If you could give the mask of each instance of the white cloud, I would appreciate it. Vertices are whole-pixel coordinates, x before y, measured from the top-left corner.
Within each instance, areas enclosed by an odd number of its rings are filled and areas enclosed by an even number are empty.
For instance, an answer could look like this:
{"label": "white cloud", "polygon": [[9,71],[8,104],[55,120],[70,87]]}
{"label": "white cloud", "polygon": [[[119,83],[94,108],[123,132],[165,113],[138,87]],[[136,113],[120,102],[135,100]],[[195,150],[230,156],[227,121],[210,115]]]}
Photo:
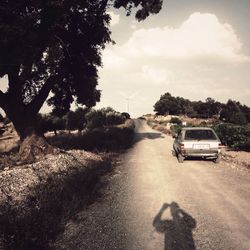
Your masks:
{"label": "white cloud", "polygon": [[165,69],[152,67],[152,66],[145,65],[142,67],[142,71],[141,71],[143,79],[151,84],[152,83],[156,85],[160,85],[163,84],[167,85],[172,80],[170,79],[174,77],[173,76],[172,72],[168,71]]}
{"label": "white cloud", "polygon": [[106,49],[103,53],[103,59],[102,57],[103,64],[105,69],[110,69],[123,67],[126,61],[126,59],[118,54],[119,53],[115,53],[113,50],[109,49]]}
{"label": "white cloud", "polygon": [[110,23],[111,27],[116,25],[119,24],[120,20],[120,15],[118,14],[113,13],[115,12],[108,12],[109,16],[110,14],[111,19]]}
{"label": "white cloud", "polygon": [[250,61],[250,58],[242,53],[242,43],[231,25],[226,23],[221,23],[217,17],[213,14],[208,14],[194,13],[178,28],[173,28],[166,26],[162,28],[140,29],[134,31],[128,42],[114,51],[125,57],[143,57],[148,56],[182,60],[197,59],[202,59],[216,61],[224,61],[236,63],[240,63]]}
{"label": "white cloud", "polygon": [[134,30],[137,28],[137,24],[136,26],[137,22],[138,21],[133,20],[131,25],[130,28]]}

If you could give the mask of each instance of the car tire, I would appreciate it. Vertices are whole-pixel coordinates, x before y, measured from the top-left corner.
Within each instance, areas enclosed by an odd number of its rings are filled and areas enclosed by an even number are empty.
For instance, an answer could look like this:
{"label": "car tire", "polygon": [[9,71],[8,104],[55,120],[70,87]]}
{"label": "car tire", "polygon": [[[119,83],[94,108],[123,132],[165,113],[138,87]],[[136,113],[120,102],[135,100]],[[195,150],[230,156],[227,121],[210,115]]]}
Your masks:
{"label": "car tire", "polygon": [[179,163],[183,163],[185,158],[185,157],[180,154],[178,154],[177,158]]}
{"label": "car tire", "polygon": [[214,163],[219,164],[221,160],[221,155],[217,155],[219,156],[214,160]]}

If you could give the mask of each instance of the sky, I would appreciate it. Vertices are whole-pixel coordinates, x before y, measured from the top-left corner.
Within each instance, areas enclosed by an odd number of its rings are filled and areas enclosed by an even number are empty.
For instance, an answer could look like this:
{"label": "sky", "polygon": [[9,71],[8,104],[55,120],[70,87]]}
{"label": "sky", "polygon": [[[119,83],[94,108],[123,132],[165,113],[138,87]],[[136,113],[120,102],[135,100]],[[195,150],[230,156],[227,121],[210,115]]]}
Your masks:
{"label": "sky", "polygon": [[135,21],[134,16],[126,17],[124,12],[111,9],[112,21],[112,37],[116,44],[106,48],[103,55],[103,67],[100,71],[99,87],[102,91],[102,98],[97,107],[111,106],[119,111],[128,111],[127,99],[129,98],[129,111],[134,117],[153,112],[153,106],[163,93],[169,92],[175,96],[179,96],[193,100],[205,100],[208,96],[225,103],[229,98],[239,101],[250,106],[250,39],[249,18],[250,0],[163,0],[163,10],[158,14],[150,17],[144,21],[139,23]]}
{"label": "sky", "polygon": [[[153,113],[153,106],[163,93],[169,92],[174,96],[179,96],[193,100],[205,100],[208,96],[225,103],[229,98],[250,106],[250,37],[249,20],[250,0],[163,0],[163,8],[159,14],[151,16],[142,22],[137,22],[133,14],[128,18],[124,10],[108,9],[112,18],[111,24],[112,38],[117,44],[107,46],[103,53],[103,67],[99,69],[99,83],[98,87],[102,92],[101,102],[97,106],[98,108],[110,106],[121,112],[130,112],[134,118],[144,114]],[[6,79],[0,79],[0,88],[4,88]],[[45,104],[41,112],[49,112],[48,108]]]}

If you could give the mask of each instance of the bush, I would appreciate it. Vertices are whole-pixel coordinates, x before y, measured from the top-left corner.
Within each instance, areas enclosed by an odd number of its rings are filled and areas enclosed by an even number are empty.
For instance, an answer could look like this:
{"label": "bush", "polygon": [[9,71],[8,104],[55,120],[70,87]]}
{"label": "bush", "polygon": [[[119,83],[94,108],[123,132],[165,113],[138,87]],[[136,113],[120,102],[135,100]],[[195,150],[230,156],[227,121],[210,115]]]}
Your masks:
{"label": "bush", "polygon": [[64,119],[60,118],[50,114],[46,114],[44,115],[38,114],[37,117],[37,127],[39,132],[43,134],[49,131],[53,131],[56,135],[57,134],[57,130],[62,130],[66,128],[65,121]]}
{"label": "bush", "polygon": [[177,117],[173,117],[170,119],[170,123],[175,124],[182,124],[182,121]]}
{"label": "bush", "polygon": [[99,127],[118,125],[124,123],[129,114],[122,114],[109,107],[105,108],[103,108],[98,110],[92,109],[86,114],[87,126],[87,127],[91,129],[96,128],[101,128]]}
{"label": "bush", "polygon": [[48,138],[48,141],[53,145],[59,148],[67,150],[72,149],[82,149],[92,151],[98,150],[103,151],[111,151],[129,148],[133,143],[134,131],[134,124],[133,120],[125,120],[127,121],[123,124],[115,126],[111,126],[104,128],[94,128],[87,131],[81,135],[61,135],[54,137]]}
{"label": "bush", "polygon": [[121,115],[125,117],[125,119],[130,119],[130,114],[126,112],[120,113],[123,114]]}
{"label": "bush", "polygon": [[236,125],[228,123],[222,123],[217,125],[216,126],[215,124],[214,129],[218,135],[224,145],[226,145],[232,148],[237,150],[241,150],[250,151],[250,125]]}
{"label": "bush", "polygon": [[180,130],[184,127],[180,124],[178,125],[172,125],[170,128],[172,132],[172,133],[177,134],[178,134],[182,131]]}
{"label": "bush", "polygon": [[106,123],[106,119],[105,115],[102,111],[98,110],[95,110],[93,109],[86,114],[87,123],[87,127],[92,129],[94,128],[103,127]]}
{"label": "bush", "polygon": [[126,119],[122,114],[117,112],[111,111],[107,113],[106,116],[106,125],[110,126],[111,125],[116,125],[124,123]]}

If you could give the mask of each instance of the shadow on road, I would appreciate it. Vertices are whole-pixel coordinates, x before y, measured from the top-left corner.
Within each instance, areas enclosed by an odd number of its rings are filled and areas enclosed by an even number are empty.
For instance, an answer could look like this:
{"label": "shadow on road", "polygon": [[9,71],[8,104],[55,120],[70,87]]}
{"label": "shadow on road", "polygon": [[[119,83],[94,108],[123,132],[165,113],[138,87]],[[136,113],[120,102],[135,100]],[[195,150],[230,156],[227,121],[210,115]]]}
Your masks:
{"label": "shadow on road", "polygon": [[164,138],[161,133],[153,132],[146,132],[142,133],[135,133],[134,142],[136,143],[142,140],[146,139],[150,139],[154,140],[152,139]]}
{"label": "shadow on road", "polygon": [[[154,219],[153,224],[157,231],[158,232],[164,234],[165,238],[165,250],[195,250],[195,245],[192,232],[196,226],[196,220],[190,215],[180,208],[176,202],[172,202],[171,204],[164,203],[162,207],[159,212]],[[162,219],[162,216],[165,210],[167,210],[169,207],[172,219]]]}

